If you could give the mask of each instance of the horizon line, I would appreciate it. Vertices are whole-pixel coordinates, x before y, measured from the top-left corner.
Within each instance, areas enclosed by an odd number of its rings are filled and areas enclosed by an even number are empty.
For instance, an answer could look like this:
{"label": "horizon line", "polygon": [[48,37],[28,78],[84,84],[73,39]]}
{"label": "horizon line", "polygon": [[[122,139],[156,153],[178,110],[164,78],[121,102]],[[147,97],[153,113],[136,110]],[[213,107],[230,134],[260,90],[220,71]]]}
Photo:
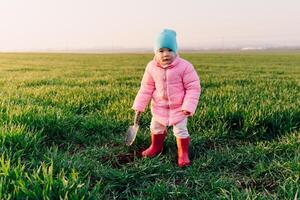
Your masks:
{"label": "horizon line", "polygon": [[[153,53],[153,49],[149,48],[116,48],[112,49],[108,48],[75,48],[71,49],[51,48],[45,49],[28,49],[6,50],[0,50],[0,53]],[[220,48],[183,48],[179,49],[179,53],[182,52],[182,53],[187,52],[202,52],[217,51],[215,52],[224,51],[257,51],[286,50],[300,50],[300,45],[296,46],[280,46],[268,47],[250,46],[251,45],[243,47]]]}

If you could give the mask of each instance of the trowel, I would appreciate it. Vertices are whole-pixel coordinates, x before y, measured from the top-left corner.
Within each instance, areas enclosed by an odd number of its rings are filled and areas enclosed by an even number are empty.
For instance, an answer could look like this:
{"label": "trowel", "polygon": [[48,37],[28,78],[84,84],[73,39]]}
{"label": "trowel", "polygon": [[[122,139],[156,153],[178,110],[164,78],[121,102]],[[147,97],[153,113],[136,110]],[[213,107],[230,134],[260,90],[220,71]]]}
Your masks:
{"label": "trowel", "polygon": [[126,133],[126,137],[125,141],[127,146],[131,146],[133,143],[136,137],[139,127],[139,123],[141,115],[141,112],[136,112],[135,115],[134,120],[134,124],[129,127]]}

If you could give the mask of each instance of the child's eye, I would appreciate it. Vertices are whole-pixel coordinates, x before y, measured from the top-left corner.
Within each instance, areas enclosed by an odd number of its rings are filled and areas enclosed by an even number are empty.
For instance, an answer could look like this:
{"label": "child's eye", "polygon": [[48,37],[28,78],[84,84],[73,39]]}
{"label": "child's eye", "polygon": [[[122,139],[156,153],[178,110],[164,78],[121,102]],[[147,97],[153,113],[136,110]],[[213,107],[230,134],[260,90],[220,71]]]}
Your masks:
{"label": "child's eye", "polygon": [[166,49],[159,49],[158,51],[159,53],[163,53],[165,51],[172,52],[172,50],[168,48],[164,48]]}

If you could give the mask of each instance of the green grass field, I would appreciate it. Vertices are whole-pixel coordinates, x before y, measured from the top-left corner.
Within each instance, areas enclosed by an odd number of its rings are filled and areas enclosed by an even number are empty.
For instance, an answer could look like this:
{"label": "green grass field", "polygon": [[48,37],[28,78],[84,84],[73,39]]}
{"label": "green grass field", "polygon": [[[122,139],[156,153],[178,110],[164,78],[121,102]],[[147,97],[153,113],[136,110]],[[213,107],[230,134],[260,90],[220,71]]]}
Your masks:
{"label": "green grass field", "polygon": [[133,120],[134,112],[131,108],[133,101],[138,90],[145,66],[154,55],[150,54],[0,54],[0,199],[150,199],[300,199],[300,52],[269,52],[259,53],[220,53],[184,54],[180,56],[193,63],[199,74],[203,91],[196,114],[188,120],[191,137],[190,157],[193,164],[188,168],[183,169],[177,168],[177,156],[175,139],[170,128],[163,153],[152,159],[140,157],[140,151],[148,146],[150,142],[149,126],[151,117],[149,108],[142,116],[140,130],[133,146],[128,147],[124,145],[125,132]]}

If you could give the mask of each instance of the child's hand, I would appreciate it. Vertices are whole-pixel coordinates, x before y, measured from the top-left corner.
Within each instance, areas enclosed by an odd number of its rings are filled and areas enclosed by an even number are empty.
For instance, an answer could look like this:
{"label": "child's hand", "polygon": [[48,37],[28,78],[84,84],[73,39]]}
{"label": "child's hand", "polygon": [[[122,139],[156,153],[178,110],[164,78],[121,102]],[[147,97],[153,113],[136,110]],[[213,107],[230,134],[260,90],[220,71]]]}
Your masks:
{"label": "child's hand", "polygon": [[186,115],[190,115],[191,113],[191,112],[184,110],[181,111]]}

